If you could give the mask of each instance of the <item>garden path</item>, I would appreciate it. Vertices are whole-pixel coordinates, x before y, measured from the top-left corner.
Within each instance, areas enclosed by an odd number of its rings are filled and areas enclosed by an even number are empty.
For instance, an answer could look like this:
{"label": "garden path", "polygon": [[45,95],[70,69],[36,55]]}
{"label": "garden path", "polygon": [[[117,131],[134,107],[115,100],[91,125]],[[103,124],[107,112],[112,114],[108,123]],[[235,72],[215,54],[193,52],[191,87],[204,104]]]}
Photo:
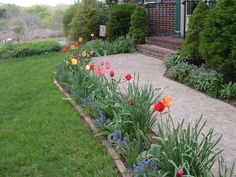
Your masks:
{"label": "garden path", "polygon": [[175,121],[181,121],[184,117],[187,122],[191,122],[194,123],[203,113],[203,119],[207,121],[207,128],[211,128],[214,127],[216,132],[223,135],[222,139],[220,143],[220,148],[224,148],[224,156],[226,161],[230,164],[236,159],[236,108],[229,104],[219,100],[212,98],[201,92],[195,90],[189,87],[175,81],[167,78],[163,76],[166,70],[163,61],[152,57],[146,56],[142,54],[136,53],[131,54],[126,54],[114,55],[102,57],[98,57],[94,58],[94,62],[97,63],[101,62],[103,60],[107,60],[111,62],[111,69],[115,71],[116,77],[123,77],[128,73],[140,73],[140,84],[152,83],[156,88],[160,88],[164,89],[164,94],[172,95],[173,101],[173,105],[171,108],[171,112],[172,116]]}

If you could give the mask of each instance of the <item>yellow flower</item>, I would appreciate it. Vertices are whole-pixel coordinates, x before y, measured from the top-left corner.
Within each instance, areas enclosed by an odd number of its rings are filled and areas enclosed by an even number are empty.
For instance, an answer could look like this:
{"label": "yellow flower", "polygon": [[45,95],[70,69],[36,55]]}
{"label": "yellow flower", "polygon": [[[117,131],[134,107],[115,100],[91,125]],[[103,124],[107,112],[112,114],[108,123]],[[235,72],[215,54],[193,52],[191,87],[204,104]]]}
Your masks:
{"label": "yellow flower", "polygon": [[170,96],[165,96],[163,99],[163,104],[166,106],[164,107],[168,107],[172,105],[172,97]]}
{"label": "yellow flower", "polygon": [[88,65],[86,65],[86,70],[90,70],[90,66]]}
{"label": "yellow flower", "polygon": [[72,64],[72,65],[76,65],[77,63],[77,59],[72,58],[71,60]]}
{"label": "yellow flower", "polygon": [[86,51],[83,51],[82,53],[82,57],[86,57],[87,54]]}
{"label": "yellow flower", "polygon": [[79,37],[79,42],[82,42],[83,41],[83,37]]}
{"label": "yellow flower", "polygon": [[91,35],[91,37],[94,37],[95,36],[92,32]]}
{"label": "yellow flower", "polygon": [[71,49],[74,50],[75,50],[76,46],[75,45],[71,45]]}

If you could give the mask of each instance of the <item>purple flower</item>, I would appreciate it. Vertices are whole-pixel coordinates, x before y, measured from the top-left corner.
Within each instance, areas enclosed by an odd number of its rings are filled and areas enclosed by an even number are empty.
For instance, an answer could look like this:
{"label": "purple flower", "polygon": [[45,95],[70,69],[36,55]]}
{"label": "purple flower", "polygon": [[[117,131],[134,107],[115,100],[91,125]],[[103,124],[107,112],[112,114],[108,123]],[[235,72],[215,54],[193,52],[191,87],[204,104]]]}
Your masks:
{"label": "purple flower", "polygon": [[105,115],[100,111],[99,116],[99,118],[95,120],[95,123],[98,125],[100,125],[104,123],[106,119]]}

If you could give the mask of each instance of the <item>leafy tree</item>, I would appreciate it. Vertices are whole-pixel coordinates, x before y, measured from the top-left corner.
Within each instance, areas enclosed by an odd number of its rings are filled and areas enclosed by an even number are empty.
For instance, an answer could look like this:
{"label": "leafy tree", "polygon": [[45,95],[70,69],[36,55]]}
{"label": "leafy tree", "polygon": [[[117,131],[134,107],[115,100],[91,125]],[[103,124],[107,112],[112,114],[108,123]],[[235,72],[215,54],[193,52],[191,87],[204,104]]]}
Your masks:
{"label": "leafy tree", "polygon": [[78,39],[79,36],[82,36],[88,39],[90,38],[90,34],[93,33],[97,36],[98,36],[99,32],[99,26],[106,23],[105,22],[107,17],[107,10],[108,10],[105,4],[103,3],[98,2],[88,3],[86,0],[86,3],[83,2],[79,5],[75,15],[72,20],[71,25],[71,34],[74,39]]}
{"label": "leafy tree", "polygon": [[207,4],[203,1],[199,3],[193,13],[190,19],[188,31],[182,48],[180,53],[182,57],[186,57],[194,63],[198,63],[202,61],[199,60],[202,58],[199,52],[200,38],[200,32],[203,31],[205,25],[205,21],[208,13],[209,12],[209,8]]}
{"label": "leafy tree", "polygon": [[144,43],[145,41],[145,37],[147,36],[148,32],[148,19],[147,14],[144,8],[142,7],[137,7],[131,17],[131,25],[129,31],[129,35],[134,42],[135,43]]}
{"label": "leafy tree", "polygon": [[75,4],[71,6],[65,11],[63,18],[62,17],[63,30],[66,36],[67,35],[70,33],[71,25],[72,20],[76,13],[78,6],[78,4]]}
{"label": "leafy tree", "polygon": [[207,18],[204,30],[201,34],[200,53],[204,58],[208,66],[218,71],[219,72],[224,74],[226,81],[231,80],[236,81],[236,0],[219,0],[217,3],[216,8],[212,9],[209,14]]}
{"label": "leafy tree", "polygon": [[126,4],[119,4],[112,7],[109,13],[109,15],[107,25],[107,34],[108,40],[114,40],[120,37],[121,36],[125,36],[128,34],[131,23],[131,16],[136,8],[139,6],[137,5],[132,3],[128,3]]}

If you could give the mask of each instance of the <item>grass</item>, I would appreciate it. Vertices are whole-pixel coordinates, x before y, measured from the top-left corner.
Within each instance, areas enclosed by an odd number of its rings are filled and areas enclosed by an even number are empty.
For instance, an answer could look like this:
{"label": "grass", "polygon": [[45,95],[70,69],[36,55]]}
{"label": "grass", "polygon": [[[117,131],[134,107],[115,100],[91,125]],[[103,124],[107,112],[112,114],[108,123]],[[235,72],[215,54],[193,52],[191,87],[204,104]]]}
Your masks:
{"label": "grass", "polygon": [[89,129],[78,113],[67,100],[63,99],[63,94],[59,92],[57,88],[53,83],[54,68],[57,63],[60,63],[63,58],[60,53],[51,53],[51,54],[4,61],[0,62],[0,155],[0,177],[23,177],[27,176],[34,177],[109,177],[118,176],[111,157],[107,155],[106,151],[96,138],[94,138]]}

